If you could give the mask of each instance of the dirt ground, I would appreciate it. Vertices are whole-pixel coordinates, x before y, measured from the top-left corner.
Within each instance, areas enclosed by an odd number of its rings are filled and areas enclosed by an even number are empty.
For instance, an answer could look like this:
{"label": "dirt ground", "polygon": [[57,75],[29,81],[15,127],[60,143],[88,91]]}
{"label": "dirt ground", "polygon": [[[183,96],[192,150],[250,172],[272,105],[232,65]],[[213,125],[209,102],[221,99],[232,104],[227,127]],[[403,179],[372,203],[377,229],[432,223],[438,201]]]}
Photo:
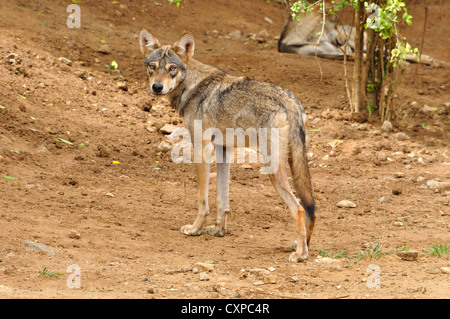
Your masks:
{"label": "dirt ground", "polygon": [[[81,29],[71,29],[66,26],[68,1],[32,0],[2,1],[0,19],[0,298],[414,298],[448,298],[450,293],[448,268],[450,257],[431,255],[425,247],[450,244],[449,188],[434,188],[450,181],[449,128],[450,68],[443,62],[431,66],[407,64],[395,102],[399,110],[393,123],[393,132],[383,132],[377,115],[363,122],[352,119],[345,90],[342,61],[319,60],[323,73],[322,79],[316,58],[277,53],[276,43],[285,21],[286,11],[277,1],[250,0],[240,1],[188,0],[179,8],[164,1],[81,1]],[[192,32],[196,40],[195,57],[200,61],[218,66],[231,73],[277,84],[294,92],[308,114],[309,153],[314,192],[317,204],[317,218],[308,261],[296,264],[288,263],[289,249],[295,233],[293,220],[267,177],[259,173],[259,167],[233,164],[230,190],[231,212],[228,222],[229,233],[223,238],[209,236],[187,237],[180,232],[180,227],[193,221],[196,215],[196,183],[193,165],[172,163],[169,152],[158,150],[158,144],[168,139],[158,130],[166,123],[182,126],[182,121],[170,107],[150,96],[146,72],[138,43],[138,34],[143,27],[149,29],[164,43],[173,44],[184,31]],[[428,15],[423,52],[436,60],[449,62],[450,2],[428,4]],[[424,8],[419,1],[409,1],[414,26],[401,29],[413,46],[421,47]],[[68,265],[77,265],[81,276],[81,288],[70,288],[74,273]],[[213,178],[210,188],[211,224],[215,218],[215,187]],[[412,261],[402,260],[399,251],[418,251]],[[258,35],[263,29],[269,34],[259,42],[246,37],[251,33]],[[341,200],[349,200],[357,205],[353,208],[336,207]],[[228,34],[239,29],[244,39],[234,39]],[[30,249],[36,243],[43,244],[52,251]],[[102,45],[108,45],[109,54],[97,52]],[[106,66],[117,61],[118,69],[109,71]],[[370,285],[378,273],[379,289]],[[60,56],[72,60],[70,66],[59,60]]]}

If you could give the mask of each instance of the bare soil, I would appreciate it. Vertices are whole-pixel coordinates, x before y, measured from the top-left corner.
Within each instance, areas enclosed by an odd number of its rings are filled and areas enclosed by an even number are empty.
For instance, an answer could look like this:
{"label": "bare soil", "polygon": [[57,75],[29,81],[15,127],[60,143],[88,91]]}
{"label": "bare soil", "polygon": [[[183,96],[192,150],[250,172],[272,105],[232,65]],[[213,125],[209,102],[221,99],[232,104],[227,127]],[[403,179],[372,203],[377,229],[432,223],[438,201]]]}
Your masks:
{"label": "bare soil", "polygon": [[[348,103],[342,62],[277,53],[276,43],[285,21],[286,9],[275,1],[186,0],[180,8],[163,1],[85,1],[81,3],[81,29],[70,29],[66,26],[68,1],[49,1],[14,0],[1,2],[0,19],[0,298],[442,298],[449,298],[448,255],[430,255],[424,247],[450,244],[449,190],[427,187],[428,180],[450,182],[449,119],[450,68],[443,62],[434,66],[407,64],[395,101],[398,111],[392,122],[394,132],[384,132],[376,114],[362,123],[352,117]],[[228,223],[229,232],[223,239],[209,236],[187,237],[180,232],[180,227],[193,221],[196,214],[196,183],[193,165],[172,163],[169,152],[163,153],[157,146],[168,139],[158,130],[167,122],[182,127],[182,120],[170,107],[149,95],[147,77],[138,43],[138,34],[143,27],[149,29],[164,43],[174,43],[184,31],[192,32],[196,40],[195,58],[220,67],[231,73],[273,83],[292,90],[302,103],[308,115],[310,165],[317,208],[317,218],[308,261],[296,264],[288,263],[289,247],[294,237],[294,222],[266,176],[260,174],[259,168],[236,164],[232,167],[230,193],[232,208]],[[428,4],[428,15],[423,52],[440,61],[449,62],[450,2]],[[414,26],[401,29],[414,46],[421,47],[423,28],[424,6],[409,9],[414,18]],[[69,288],[67,266],[77,264],[81,272],[81,288]],[[380,270],[380,288],[368,288],[374,274],[366,271],[370,264]],[[212,179],[210,190],[211,224],[214,220],[216,188]],[[418,251],[416,260],[406,261],[396,254],[403,250]],[[262,29],[270,34],[262,43],[245,37],[250,33],[259,34]],[[34,250],[25,245],[26,241],[45,244],[52,252]],[[348,199],[356,204],[356,208],[338,208],[337,202]],[[229,38],[229,33],[239,29],[244,39]],[[96,52],[104,43],[110,47],[110,54]],[[378,243],[381,247],[381,256],[370,253]],[[321,252],[331,253],[332,259],[317,258]],[[112,61],[118,62],[118,70],[107,70]],[[60,56],[71,59],[71,67],[60,61]],[[200,280],[201,272],[206,272],[207,280]],[[411,0],[410,6],[421,3]]]}

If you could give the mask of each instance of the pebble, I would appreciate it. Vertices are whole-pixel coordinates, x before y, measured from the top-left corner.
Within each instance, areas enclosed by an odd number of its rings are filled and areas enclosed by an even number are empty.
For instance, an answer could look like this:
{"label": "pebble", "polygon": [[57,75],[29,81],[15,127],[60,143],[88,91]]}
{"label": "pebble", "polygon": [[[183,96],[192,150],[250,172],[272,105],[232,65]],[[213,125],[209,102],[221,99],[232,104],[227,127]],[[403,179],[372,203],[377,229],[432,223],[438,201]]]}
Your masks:
{"label": "pebble", "polygon": [[6,286],[2,285],[0,285],[0,292],[6,292],[10,291],[10,288]]}
{"label": "pebble", "polygon": [[178,128],[178,127],[172,124],[165,124],[165,125],[161,127],[159,131],[164,134],[169,134],[173,133],[174,130]]}
{"label": "pebble", "polygon": [[272,24],[273,24],[273,22],[269,17],[265,17],[264,20],[269,23]]}
{"label": "pebble", "polygon": [[433,189],[442,192],[449,190],[450,190],[450,182],[441,182],[434,180],[428,180],[426,184],[429,189]]}
{"label": "pebble", "polygon": [[266,31],[268,30],[263,29],[258,33],[256,37],[256,41],[263,43],[267,43],[270,38],[270,34]]}
{"label": "pebble", "polygon": [[317,258],[313,261],[320,264],[325,265],[332,271],[341,271],[342,269],[341,261],[339,260],[328,257],[317,256]]}
{"label": "pebble", "polygon": [[116,83],[116,86],[118,90],[128,91],[128,85],[126,81],[124,81]]}
{"label": "pebble", "polygon": [[265,282],[263,283],[270,284],[276,284],[277,282],[277,277],[274,275],[267,275],[269,276],[265,276],[263,280]]}
{"label": "pebble", "polygon": [[381,197],[377,200],[381,203],[384,203],[391,202],[391,199],[386,197]]}
{"label": "pebble", "polygon": [[105,196],[112,198],[113,198],[116,196],[112,193],[106,193]]}
{"label": "pebble", "polygon": [[398,256],[403,260],[410,261],[416,261],[418,257],[418,252],[414,250],[411,250],[407,251],[399,251],[395,254]]}
{"label": "pebble", "polygon": [[64,57],[60,57],[58,60],[69,66],[72,66],[72,61]]}
{"label": "pebble", "polygon": [[384,121],[381,127],[381,130],[385,132],[392,132],[393,130],[393,126],[390,121]]}
{"label": "pebble", "polygon": [[[78,70],[74,72],[75,75],[83,80],[87,80],[86,79],[88,75],[86,71],[84,70]],[[45,87],[45,83],[44,85],[41,87]]]}
{"label": "pebble", "polygon": [[257,281],[252,284],[256,286],[262,285],[266,284],[263,282],[265,281]]}
{"label": "pebble", "polygon": [[206,272],[201,272],[199,275],[199,280],[202,281],[209,281],[209,278]]}
{"label": "pebble", "polygon": [[445,274],[450,274],[450,267],[441,267],[441,272]]}
{"label": "pebble", "polygon": [[354,203],[348,200],[343,200],[337,203],[337,205],[338,207],[343,208],[354,208],[358,206]]}
{"label": "pebble", "polygon": [[238,40],[241,39],[241,32],[240,30],[236,30],[229,33],[230,38]]}
{"label": "pebble", "polygon": [[393,139],[398,141],[402,141],[409,140],[410,138],[409,136],[403,133],[399,132],[399,133],[394,134],[390,136],[390,139]]}
{"label": "pebble", "polygon": [[287,276],[287,280],[290,282],[297,283],[299,281],[299,277],[297,276]]}
{"label": "pebble", "polygon": [[214,269],[214,265],[209,263],[205,263],[199,262],[197,263],[196,263],[194,268],[198,268],[196,269],[206,272],[212,272]]}
{"label": "pebble", "polygon": [[31,241],[26,240],[24,243],[25,246],[31,249],[33,249],[37,251],[46,251],[49,255],[53,255],[53,250],[44,244]]}
{"label": "pebble", "polygon": [[248,272],[250,276],[254,276],[254,277],[262,279],[265,277],[270,275],[270,271],[266,269],[260,268],[251,268],[253,269],[249,269]]}
{"label": "pebble", "polygon": [[69,234],[69,237],[73,239],[80,239],[81,237],[80,233],[74,230],[71,230]]}
{"label": "pebble", "polygon": [[162,151],[164,153],[168,152],[172,150],[172,145],[164,141],[162,142],[157,146],[158,150]]}
{"label": "pebble", "polygon": [[111,49],[108,44],[104,44],[102,45],[101,45],[97,51],[98,52],[104,54],[109,54],[111,53]]}

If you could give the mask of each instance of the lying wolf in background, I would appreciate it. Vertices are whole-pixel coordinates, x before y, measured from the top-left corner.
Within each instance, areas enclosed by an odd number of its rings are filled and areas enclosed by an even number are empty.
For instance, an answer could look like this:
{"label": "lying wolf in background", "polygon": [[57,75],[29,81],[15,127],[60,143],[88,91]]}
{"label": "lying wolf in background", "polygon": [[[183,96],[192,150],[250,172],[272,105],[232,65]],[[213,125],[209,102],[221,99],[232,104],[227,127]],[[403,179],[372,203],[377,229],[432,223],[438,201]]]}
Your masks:
{"label": "lying wolf in background", "polygon": [[319,35],[322,31],[322,26],[321,22],[323,18],[321,14],[317,12],[300,14],[301,21],[293,19],[289,15],[286,25],[285,25],[278,42],[278,52],[296,53],[300,55],[316,56],[331,59],[344,59],[344,51],[347,41],[347,55],[351,55],[354,51],[354,35],[355,31],[353,27],[337,25],[333,20],[327,20],[325,24],[323,34],[318,44]]}
{"label": "lying wolf in background", "polygon": [[[344,58],[344,50],[347,48],[346,52],[349,59],[353,59],[353,53],[355,49],[354,37],[355,33],[355,28],[348,25],[340,25],[336,23],[334,17],[327,18],[321,40],[317,43],[320,34],[322,30],[322,23],[323,15],[317,12],[303,13],[299,14],[301,20],[299,21],[294,19],[289,15],[278,42],[278,52],[295,53],[301,55],[316,56],[324,58],[340,60]],[[415,55],[407,54],[404,59],[411,63],[419,63],[429,65],[449,64],[447,62],[437,61],[425,54],[421,54],[419,61]],[[366,52],[366,38],[365,36],[363,52]]]}
{"label": "lying wolf in background", "polygon": [[[200,62],[192,58],[195,46],[193,36],[187,32],[173,46],[167,45],[161,46],[159,41],[150,33],[143,29],[140,35],[141,50],[146,56],[145,63],[149,77],[151,95],[165,95],[174,108],[184,119],[185,126],[190,132],[191,138],[194,143],[194,122],[201,121],[203,131],[209,128],[217,128],[226,136],[226,129],[277,128],[279,133],[279,165],[276,172],[271,173],[269,177],[276,190],[288,207],[296,225],[297,249],[288,257],[291,262],[304,261],[308,256],[308,247],[315,221],[315,203],[313,197],[306,150],[304,121],[305,113],[300,103],[292,92],[272,84],[260,82],[244,77],[233,76],[218,68]],[[230,160],[226,158],[217,162],[217,217],[215,225],[206,228],[207,233],[216,236],[224,236],[226,232],[226,221],[229,210],[229,192]],[[185,225],[180,229],[183,234],[192,236],[201,234],[203,225],[209,212],[208,196],[209,172],[210,166],[204,159],[195,163],[198,183],[198,215],[193,225]],[[214,139],[216,154],[222,153],[225,158],[234,152],[227,143],[220,144]],[[287,175],[288,162],[291,167],[295,189],[301,200],[301,205],[292,192]],[[204,157],[203,146],[201,150],[200,159]]]}

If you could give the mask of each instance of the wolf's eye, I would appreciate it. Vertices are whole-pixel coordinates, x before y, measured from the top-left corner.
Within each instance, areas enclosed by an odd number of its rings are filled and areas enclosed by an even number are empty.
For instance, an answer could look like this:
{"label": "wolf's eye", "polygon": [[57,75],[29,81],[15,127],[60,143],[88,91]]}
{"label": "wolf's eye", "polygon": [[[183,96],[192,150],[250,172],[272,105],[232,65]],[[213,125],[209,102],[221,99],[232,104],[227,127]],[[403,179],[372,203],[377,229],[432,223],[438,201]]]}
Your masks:
{"label": "wolf's eye", "polygon": [[171,72],[176,70],[176,67],[174,66],[170,66],[169,71],[171,71]]}
{"label": "wolf's eye", "polygon": [[149,64],[149,69],[152,70],[156,69],[155,68],[155,65],[151,64],[150,66]]}

